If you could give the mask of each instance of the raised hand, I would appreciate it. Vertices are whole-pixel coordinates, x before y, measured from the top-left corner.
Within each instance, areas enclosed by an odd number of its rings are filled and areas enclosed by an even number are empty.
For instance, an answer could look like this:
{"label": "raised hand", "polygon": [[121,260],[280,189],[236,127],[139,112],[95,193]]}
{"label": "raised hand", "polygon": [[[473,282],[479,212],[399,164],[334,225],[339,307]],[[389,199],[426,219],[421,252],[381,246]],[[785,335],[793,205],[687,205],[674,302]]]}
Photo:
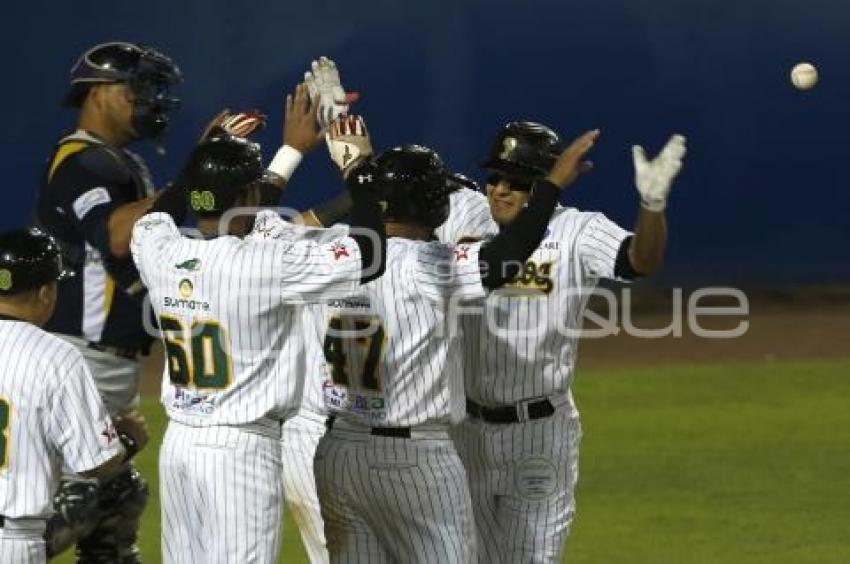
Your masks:
{"label": "raised hand", "polygon": [[640,194],[642,206],[649,211],[660,212],[666,208],[667,199],[674,179],[682,167],[682,160],[686,152],[686,140],[684,136],[675,134],[670,137],[667,143],[654,160],[648,161],[643,147],[635,145],[632,149],[635,172],[635,180],[637,189]]}
{"label": "raised hand", "polygon": [[574,182],[579,175],[592,169],[592,162],[583,159],[586,154],[593,146],[600,133],[597,128],[584,133],[573,141],[559,156],[552,167],[547,177],[548,181],[562,189],[566,188]]}
{"label": "raised hand", "polygon": [[330,155],[344,177],[358,164],[373,154],[371,142],[364,120],[361,116],[353,115],[346,115],[338,118],[331,123],[326,138]]}
{"label": "raised hand", "polygon": [[318,100],[319,108],[317,115],[320,126],[325,129],[333,120],[347,113],[350,105],[359,99],[359,94],[355,92],[346,93],[341,83],[338,69],[333,61],[323,56],[317,61],[312,61],[311,70],[306,72],[304,77],[310,93],[310,98],[315,104]]}
{"label": "raised hand", "polygon": [[311,103],[307,85],[304,83],[297,85],[294,94],[287,95],[285,105],[283,131],[283,145],[288,145],[304,154],[314,149],[322,139],[322,133],[319,129],[316,117],[319,107],[318,103]]}

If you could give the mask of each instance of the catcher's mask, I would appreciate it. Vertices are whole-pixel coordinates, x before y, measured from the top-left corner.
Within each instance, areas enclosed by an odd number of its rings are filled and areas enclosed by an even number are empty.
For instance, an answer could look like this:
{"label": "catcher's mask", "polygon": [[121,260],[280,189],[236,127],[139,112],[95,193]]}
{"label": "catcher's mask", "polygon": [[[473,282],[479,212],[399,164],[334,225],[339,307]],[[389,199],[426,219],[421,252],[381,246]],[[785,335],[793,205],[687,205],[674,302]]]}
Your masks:
{"label": "catcher's mask", "polygon": [[158,139],[164,134],[169,123],[169,114],[180,107],[180,99],[169,96],[169,88],[183,80],[179,69],[169,57],[151,48],[138,44],[123,42],[111,42],[93,46],[82,55],[71,70],[70,88],[63,101],[64,106],[80,107],[91,85],[99,83],[126,83],[133,94],[132,126],[135,139]]}

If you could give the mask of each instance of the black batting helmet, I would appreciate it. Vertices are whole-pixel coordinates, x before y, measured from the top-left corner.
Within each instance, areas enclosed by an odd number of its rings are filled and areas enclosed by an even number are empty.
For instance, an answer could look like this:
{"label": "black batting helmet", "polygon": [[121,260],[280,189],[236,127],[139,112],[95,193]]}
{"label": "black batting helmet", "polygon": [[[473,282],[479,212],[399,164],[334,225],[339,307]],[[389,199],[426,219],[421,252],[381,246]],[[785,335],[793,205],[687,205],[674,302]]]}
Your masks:
{"label": "black batting helmet", "polygon": [[53,281],[59,281],[74,275],[63,267],[60,248],[53,238],[37,228],[24,228],[0,234],[0,295],[12,295],[36,288]]}
{"label": "black batting helmet", "polygon": [[137,138],[156,138],[164,132],[169,122],[169,113],[180,106],[179,99],[168,96],[168,88],[182,81],[182,74],[174,62],[167,56],[147,46],[125,42],[110,42],[97,45],[86,51],[78,60],[71,70],[71,87],[63,101],[63,105],[77,107],[81,105],[90,86],[97,83],[127,83],[134,95],[133,128]]}
{"label": "black batting helmet", "polygon": [[225,134],[202,141],[192,152],[178,180],[184,189],[189,207],[194,214],[200,217],[218,216],[235,205],[238,196],[264,177],[265,170],[263,166],[260,146],[243,138]]}
{"label": "black batting helmet", "polygon": [[548,173],[563,149],[558,136],[553,130],[541,124],[528,121],[517,121],[506,124],[498,133],[486,161],[480,165],[488,171],[532,182]]}
{"label": "black batting helmet", "polygon": [[383,218],[388,221],[414,222],[426,227],[435,228],[445,222],[449,212],[449,195],[450,189],[447,172],[441,159],[435,151],[421,145],[404,145],[387,150],[376,159],[374,165],[374,185],[378,192],[378,198],[384,205]]}

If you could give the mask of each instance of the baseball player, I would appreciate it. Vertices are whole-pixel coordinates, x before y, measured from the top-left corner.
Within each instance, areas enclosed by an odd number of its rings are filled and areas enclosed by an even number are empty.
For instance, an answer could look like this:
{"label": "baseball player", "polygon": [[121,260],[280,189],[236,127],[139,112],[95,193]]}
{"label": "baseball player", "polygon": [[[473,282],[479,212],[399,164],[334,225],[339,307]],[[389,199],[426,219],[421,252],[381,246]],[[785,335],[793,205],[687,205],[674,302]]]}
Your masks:
{"label": "baseball player", "polygon": [[[71,70],[71,87],[63,103],[79,110],[77,129],[59,141],[47,167],[38,196],[36,212],[39,224],[59,240],[68,265],[78,276],[60,283],[57,311],[45,327],[78,348],[86,359],[109,412],[114,416],[136,409],[140,364],[137,358],[147,350],[151,339],[142,328],[142,287],[130,257],[129,244],[132,224],[148,210],[154,198],[150,174],[142,160],[126,147],[133,142],[149,138],[158,144],[179,101],[169,95],[168,89],[181,80],[181,72],[167,56],[145,46],[122,42],[97,45],[84,53]],[[48,528],[48,553],[54,556],[79,540],[77,550],[80,559],[87,562],[136,562],[138,557],[134,545],[138,521],[147,499],[147,485],[132,467],[98,490],[89,482],[73,479],[64,481],[56,498],[58,512]],[[245,136],[262,123],[261,116],[221,113],[208,125],[207,133],[223,128]]]}
{"label": "baseball player", "polygon": [[386,275],[346,298],[330,302],[321,330],[324,352],[331,374],[324,386],[326,404],[334,413],[316,451],[314,467],[331,562],[472,562],[475,553],[471,503],[464,470],[448,434],[448,426],[463,417],[463,395],[458,338],[443,330],[455,300],[482,298],[488,288],[495,288],[513,277],[530,251],[537,246],[561,188],[570,184],[584,167],[579,161],[595,140],[597,132],[588,132],[566,150],[516,223],[499,233],[492,243],[456,246],[430,241],[434,229],[446,220],[449,203],[449,182],[440,158],[432,150],[415,145],[395,148],[377,158],[370,173],[381,201],[389,239]]}
{"label": "baseball player", "polygon": [[0,560],[5,564],[43,564],[48,560],[44,536],[47,519],[52,512],[52,498],[58,484],[58,467],[62,464],[89,478],[106,478],[121,470],[127,461],[148,439],[143,419],[130,416],[118,422],[120,434],[115,429],[94,385],[85,360],[75,347],[39,328],[51,315],[55,306],[58,282],[73,274],[63,268],[58,246],[49,236],[36,229],[23,229],[0,234]]}
{"label": "baseball player", "polygon": [[[542,242],[527,261],[521,274],[503,289],[488,296],[482,315],[467,318],[464,328],[468,420],[458,428],[458,447],[468,472],[482,563],[514,562],[559,563],[575,510],[574,490],[578,473],[579,417],[570,390],[576,358],[577,335],[587,297],[600,278],[628,280],[652,273],[661,263],[666,239],[664,210],[673,179],[681,168],[685,147],[685,138],[675,134],[654,160],[648,161],[641,147],[633,148],[637,187],[641,205],[633,235],[599,214],[560,207],[552,214]],[[510,227],[530,197],[529,191],[548,169],[560,150],[559,138],[550,128],[531,122],[513,122],[502,128],[484,165],[490,174],[486,189],[493,217],[503,230]]]}
{"label": "baseball player", "polygon": [[[181,80],[180,71],[168,57],[152,49],[131,43],[116,42],[98,45],[85,52],[71,70],[71,87],[63,103],[79,110],[77,129],[59,141],[47,166],[37,200],[36,215],[40,226],[59,240],[67,263],[77,276],[60,282],[56,312],[44,327],[78,348],[86,359],[109,412],[114,416],[136,409],[140,364],[137,358],[149,348],[150,338],[142,329],[140,293],[142,289],[128,252],[132,225],[149,207],[154,195],[150,174],[141,159],[127,148],[128,144],[141,139],[159,140],[169,122],[169,115],[179,102],[168,96],[168,89]],[[135,542],[139,519],[147,500],[147,486],[138,473],[130,466],[99,490],[90,482],[71,479],[64,481],[56,497],[57,514],[49,525],[48,554],[55,555],[76,543],[80,562],[136,563],[138,559]]]}
{"label": "baseball player", "polygon": [[[251,204],[257,199],[255,184],[264,174],[258,145],[225,135],[203,142],[194,152],[180,179],[204,240],[182,237],[170,215],[158,212],[162,199],[135,225],[131,249],[159,324],[166,352],[162,399],[170,420],[160,454],[164,562],[186,563],[277,562],[282,504],[280,423],[298,409],[305,368],[299,321],[304,303],[349,295],[363,282],[381,274],[385,240],[376,201],[352,179],[352,223],[378,234],[376,242],[357,232],[321,243],[302,237],[296,228],[269,210],[254,217],[253,230],[243,238],[219,234],[221,217],[229,208]],[[287,107],[287,125],[297,123],[312,145],[278,152],[269,169],[276,173],[295,169],[292,161],[319,142],[315,104],[311,110],[305,85],[300,85]],[[245,224],[236,220],[230,224],[231,233],[242,234]]]}

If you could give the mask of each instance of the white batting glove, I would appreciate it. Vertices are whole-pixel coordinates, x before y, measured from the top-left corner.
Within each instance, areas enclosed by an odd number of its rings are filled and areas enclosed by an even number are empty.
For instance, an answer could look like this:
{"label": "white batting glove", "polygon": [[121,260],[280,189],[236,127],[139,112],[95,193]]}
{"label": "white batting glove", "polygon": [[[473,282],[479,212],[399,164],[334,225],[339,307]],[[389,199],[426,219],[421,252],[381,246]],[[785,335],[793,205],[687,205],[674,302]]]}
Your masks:
{"label": "white batting glove", "polygon": [[346,93],[341,84],[339,73],[335,63],[323,55],[318,61],[313,61],[311,65],[311,71],[307,71],[304,76],[304,80],[308,87],[311,101],[319,100],[318,121],[321,127],[325,128],[334,120],[348,112],[349,106],[348,102],[353,96]]}
{"label": "white batting glove", "polygon": [[372,155],[373,151],[369,135],[363,117],[355,115],[341,117],[331,122],[326,137],[330,157],[345,177],[350,170],[358,163]]}
{"label": "white batting glove", "polygon": [[682,167],[682,160],[686,152],[685,137],[675,133],[656,157],[652,161],[648,161],[643,148],[637,145],[632,147],[635,172],[635,180],[637,189],[641,197],[641,204],[645,209],[659,213],[665,209],[672,182]]}

